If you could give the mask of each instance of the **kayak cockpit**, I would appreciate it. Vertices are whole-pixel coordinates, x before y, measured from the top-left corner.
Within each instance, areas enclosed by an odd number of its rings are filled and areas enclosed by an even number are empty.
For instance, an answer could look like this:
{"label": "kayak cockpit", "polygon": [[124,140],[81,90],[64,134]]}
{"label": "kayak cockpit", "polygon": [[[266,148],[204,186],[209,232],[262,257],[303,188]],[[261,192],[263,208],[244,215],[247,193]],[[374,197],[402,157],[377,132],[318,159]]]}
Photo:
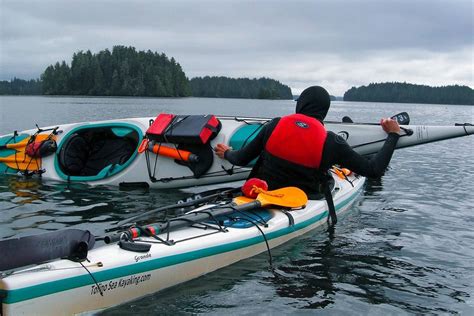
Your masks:
{"label": "kayak cockpit", "polygon": [[62,140],[58,147],[58,152],[55,165],[57,173],[61,178],[72,181],[94,181],[103,179],[111,176],[123,170],[133,161],[136,156],[139,143],[142,137],[142,133],[140,129],[134,125],[123,123],[112,123],[110,124],[96,124],[81,126],[70,131]]}

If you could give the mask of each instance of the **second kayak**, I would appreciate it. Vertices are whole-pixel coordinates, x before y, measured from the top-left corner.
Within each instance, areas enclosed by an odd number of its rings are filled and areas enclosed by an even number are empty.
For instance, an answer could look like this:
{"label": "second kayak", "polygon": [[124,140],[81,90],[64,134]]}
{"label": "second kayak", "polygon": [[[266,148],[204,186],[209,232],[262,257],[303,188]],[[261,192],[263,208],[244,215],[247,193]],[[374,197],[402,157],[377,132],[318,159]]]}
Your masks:
{"label": "second kayak", "polygon": [[[189,223],[175,230],[162,232],[153,237],[139,237],[133,228],[126,233],[133,238],[133,242],[125,244],[122,236],[119,242],[100,246],[87,252],[88,261],[76,262],[69,260],[57,260],[24,269],[18,268],[0,277],[0,297],[2,297],[2,315],[33,314],[73,314],[103,309],[127,302],[198,277],[283,244],[326,223],[328,215],[327,203],[323,200],[308,200],[305,206],[293,209],[274,208],[243,212],[227,212],[225,216],[199,223]],[[346,181],[334,175],[335,183],[333,190],[334,202],[338,215],[348,211],[357,199],[365,182],[365,178],[351,175]],[[224,201],[220,203],[208,204],[194,210],[192,214],[216,214],[222,211]],[[149,230],[167,225],[149,226]]]}
{"label": "second kayak", "polygon": [[[212,149],[217,143],[224,143],[235,149],[239,149],[252,140],[269,120],[263,118],[231,117],[207,115],[193,115],[175,116],[162,114],[155,118],[135,118],[95,122],[76,123],[31,130],[0,136],[0,174],[41,174],[42,178],[68,182],[79,182],[95,185],[138,186],[156,188],[179,188],[228,182],[245,179],[248,175],[251,165],[243,167],[231,165],[228,161],[220,159],[215,155]],[[325,122],[326,128],[344,138],[354,150],[363,155],[375,154],[384,144],[387,135],[378,124],[362,124]],[[474,134],[474,126],[464,125],[462,126],[403,126],[402,134],[397,144],[397,149],[456,137]]]}

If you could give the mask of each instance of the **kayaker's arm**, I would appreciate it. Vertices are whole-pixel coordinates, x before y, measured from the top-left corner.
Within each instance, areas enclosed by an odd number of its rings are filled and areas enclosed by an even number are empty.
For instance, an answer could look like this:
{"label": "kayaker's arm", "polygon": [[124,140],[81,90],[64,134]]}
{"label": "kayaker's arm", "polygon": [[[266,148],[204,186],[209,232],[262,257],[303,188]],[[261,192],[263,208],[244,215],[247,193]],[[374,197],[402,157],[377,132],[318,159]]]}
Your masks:
{"label": "kayaker's arm", "polygon": [[250,142],[245,146],[239,150],[227,150],[224,154],[224,158],[234,165],[240,166],[244,166],[251,162],[251,161],[259,156],[263,149],[264,143],[264,136],[265,130],[264,132],[265,126],[256,137]]}
{"label": "kayaker's arm", "polygon": [[[382,120],[381,123],[382,127],[388,134],[387,138],[383,146],[379,151],[379,152],[370,158],[367,158],[357,153],[349,146],[345,140],[333,133],[329,132],[327,143],[329,150],[325,150],[322,162],[328,164],[327,169],[333,164],[338,164],[355,172],[363,176],[375,178],[382,176],[388,166],[399,138],[399,134],[400,130],[398,124],[392,120]],[[331,147],[335,150],[330,150]]]}
{"label": "kayaker's arm", "polygon": [[338,164],[359,174],[366,177],[376,178],[382,176],[388,166],[399,137],[399,135],[395,133],[390,133],[387,138],[384,145],[378,153],[370,158],[367,158],[357,153],[347,144],[338,146],[339,152],[338,157],[340,157]]}
{"label": "kayaker's arm", "polygon": [[376,178],[382,176],[388,166],[399,137],[399,133],[389,133],[383,146],[378,153],[370,157],[371,158],[362,156],[353,150],[347,142],[341,137],[329,131],[326,144],[329,150],[325,150],[322,159],[322,168],[330,168],[332,164],[337,164],[353,171],[363,176],[367,177]]}
{"label": "kayaker's arm", "polygon": [[223,144],[218,144],[215,149],[216,153],[218,156],[227,160],[234,165],[241,166],[245,166],[260,155],[264,148],[265,140],[268,139],[268,134],[273,130],[277,123],[279,119],[274,119],[264,126],[254,139],[242,148],[238,150],[233,150],[227,146]]}

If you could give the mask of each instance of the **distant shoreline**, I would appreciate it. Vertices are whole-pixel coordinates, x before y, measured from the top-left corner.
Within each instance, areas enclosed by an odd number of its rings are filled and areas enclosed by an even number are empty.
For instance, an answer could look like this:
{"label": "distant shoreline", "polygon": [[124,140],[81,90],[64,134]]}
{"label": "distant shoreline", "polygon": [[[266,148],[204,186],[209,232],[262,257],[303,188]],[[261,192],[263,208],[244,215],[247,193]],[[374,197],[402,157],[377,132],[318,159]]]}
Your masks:
{"label": "distant shoreline", "polygon": [[[226,97],[203,97],[197,96],[175,97],[163,97],[141,96],[103,96],[81,95],[44,95],[40,94],[34,95],[24,95],[4,94],[0,96],[1,97],[33,97],[70,98],[116,98],[131,99],[135,98],[152,99],[185,99],[189,98],[210,99],[226,99],[245,100],[278,101],[291,101],[291,99],[268,99],[248,98]],[[433,103],[402,102],[394,102],[366,101],[352,101],[337,99],[330,102],[363,103],[386,104],[402,104],[425,105],[433,105],[456,106],[473,106],[470,104],[455,104]],[[296,99],[292,101],[296,103]]]}
{"label": "distant shoreline", "polygon": [[456,85],[436,87],[406,83],[394,82],[388,82],[386,83],[372,83],[367,86],[353,87],[344,93],[344,101],[380,102],[389,103],[405,103],[428,104],[433,104],[474,105],[474,90],[467,86],[462,86]]}

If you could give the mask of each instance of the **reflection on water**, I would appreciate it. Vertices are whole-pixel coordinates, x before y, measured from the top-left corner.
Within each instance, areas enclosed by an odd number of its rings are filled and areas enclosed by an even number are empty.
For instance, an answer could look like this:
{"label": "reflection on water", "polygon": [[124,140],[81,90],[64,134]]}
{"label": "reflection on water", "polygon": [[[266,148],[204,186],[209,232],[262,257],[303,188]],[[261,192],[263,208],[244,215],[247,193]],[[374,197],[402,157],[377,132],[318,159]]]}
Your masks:
{"label": "reflection on water", "polygon": [[86,228],[98,233],[102,232],[112,224],[128,217],[157,208],[163,205],[170,204],[188,195],[178,191],[151,191],[139,189],[135,190],[127,190],[125,195],[119,188],[102,186],[92,188],[83,184],[73,184],[45,181],[38,177],[26,178],[8,175],[0,177],[0,238],[36,233],[60,229],[67,227]]}
{"label": "reflection on water", "polygon": [[[254,257],[187,283],[105,311],[109,315],[138,313],[145,314],[284,314],[324,312],[330,314],[467,314],[474,314],[474,237],[472,228],[474,197],[474,137],[469,137],[396,151],[390,168],[382,179],[368,181],[362,197],[356,206],[340,220],[332,233],[323,227],[273,251],[274,269],[269,269],[267,253]],[[86,185],[61,183],[1,175],[0,180],[0,238],[38,233],[70,227],[89,229],[98,236],[116,222],[182,199],[191,194],[179,191],[123,190],[113,187],[91,187]],[[4,98],[0,113],[0,134],[16,129],[31,128],[36,122],[43,126],[65,122],[133,116],[152,116],[161,111],[181,113],[208,113],[235,114],[265,116],[270,112],[273,116],[291,113],[295,104],[290,101],[276,101],[204,99],[62,98],[25,98]],[[413,124],[428,124],[439,125],[472,120],[474,107],[396,104],[334,103],[329,114],[329,120],[340,120],[345,114],[360,122],[369,122],[403,111],[409,112]],[[20,111],[6,111],[8,104]]]}
{"label": "reflection on water", "polygon": [[[276,288],[279,297],[287,297],[298,301],[305,300],[308,304],[299,308],[312,309],[318,309],[327,307],[334,304],[337,299],[342,296],[349,296],[353,299],[362,299],[371,304],[386,304],[415,313],[454,313],[444,304],[439,304],[438,299],[449,298],[455,302],[465,302],[470,294],[451,288],[440,283],[432,276],[457,277],[454,273],[431,266],[425,266],[421,267],[397,257],[401,254],[402,246],[394,245],[387,241],[382,241],[366,242],[361,245],[352,239],[340,238],[333,238],[329,236],[325,241],[318,240],[307,243],[305,248],[310,250],[302,251],[301,258],[292,260],[284,265],[269,278]],[[377,232],[377,235],[384,235],[388,232]],[[393,257],[388,257],[383,253],[390,253]]]}

